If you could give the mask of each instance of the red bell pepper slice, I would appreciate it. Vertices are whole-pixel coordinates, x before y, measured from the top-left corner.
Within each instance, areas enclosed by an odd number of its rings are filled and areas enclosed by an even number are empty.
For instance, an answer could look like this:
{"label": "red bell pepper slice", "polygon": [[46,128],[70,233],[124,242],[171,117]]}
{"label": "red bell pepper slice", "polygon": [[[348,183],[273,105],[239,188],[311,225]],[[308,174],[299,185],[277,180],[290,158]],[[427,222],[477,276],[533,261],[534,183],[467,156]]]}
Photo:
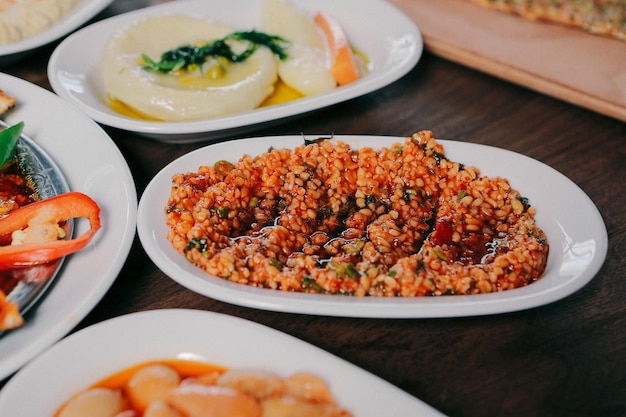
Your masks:
{"label": "red bell pepper slice", "polygon": [[96,202],[86,195],[78,192],[69,192],[29,204],[14,211],[0,221],[0,236],[6,235],[18,230],[24,229],[29,223],[52,224],[58,224],[73,218],[83,217],[88,219],[91,228],[80,236],[70,240],[56,240],[45,243],[27,243],[15,245],[0,246],[0,270],[6,270],[32,266],[47,263],[75,252],[85,247],[101,227],[100,218],[100,209]]}

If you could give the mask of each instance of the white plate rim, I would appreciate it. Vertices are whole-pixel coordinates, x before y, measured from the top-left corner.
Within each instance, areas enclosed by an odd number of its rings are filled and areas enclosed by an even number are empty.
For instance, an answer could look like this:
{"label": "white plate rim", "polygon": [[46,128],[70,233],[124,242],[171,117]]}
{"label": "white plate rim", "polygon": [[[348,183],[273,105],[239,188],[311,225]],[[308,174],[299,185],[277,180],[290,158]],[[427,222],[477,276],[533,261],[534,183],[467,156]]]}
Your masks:
{"label": "white plate rim", "polygon": [[95,16],[113,2],[113,0],[81,0],[77,5],[58,21],[43,31],[32,36],[19,41],[3,45],[0,45],[0,57],[7,59],[14,55],[16,55],[41,47],[58,39],[78,28]]}
{"label": "white plate rim", "polygon": [[[24,404],[33,392],[40,392],[37,402],[58,407],[72,394],[94,382],[126,367],[148,360],[174,358],[198,360],[232,368],[266,370],[284,376],[300,371],[309,371],[325,379],[339,404],[361,417],[385,415],[385,410],[398,417],[422,416],[443,416],[439,412],[415,397],[372,374],[307,342],[261,324],[221,313],[184,309],[164,309],[138,312],[116,317],[82,329],[60,341],[26,366],[8,382],[0,393],[0,413],[15,417],[37,415],[50,415],[55,411],[43,409],[46,405]],[[110,340],[121,334],[129,336],[112,345]],[[64,377],[57,377],[60,371]]]}
{"label": "white plate rim", "polygon": [[[17,97],[18,102],[15,109],[5,115],[5,121],[10,124],[25,121],[24,133],[45,150],[58,165],[68,181],[72,190],[82,192],[94,198],[101,208],[101,219],[103,226],[94,240],[83,250],[66,258],[60,274],[37,305],[26,315],[24,327],[6,333],[0,337],[0,379],[7,377],[46,348],[64,336],[84,318],[104,295],[118,275],[129,253],[136,231],[136,218],[137,196],[134,182],[127,163],[118,148],[102,128],[79,111],[51,92],[16,77],[0,73],[0,84],[5,92]],[[78,234],[89,226],[85,222],[77,222],[76,228]],[[110,183],[116,183],[119,191],[109,196]]]}
{"label": "white plate rim", "polygon": [[[512,186],[528,197],[537,210],[537,222],[546,233],[551,247],[546,272],[540,280],[523,288],[498,293],[463,296],[403,298],[366,298],[287,293],[243,286],[210,276],[188,262],[173,249],[165,237],[167,232],[164,209],[169,193],[172,173],[195,171],[200,163],[212,163],[220,159],[236,160],[244,152],[254,155],[269,148],[292,147],[302,143],[302,136],[285,135],[243,139],[209,145],[184,155],[168,164],[153,178],[144,191],[138,206],[138,236],[146,252],[159,269],[178,283],[200,294],[234,304],[261,309],[305,314],[381,318],[417,318],[473,316],[504,313],[532,308],[559,300],[582,288],[596,275],[603,263],[608,249],[608,237],[602,217],[594,204],[578,186],[562,174],[542,162],[508,150],[477,144],[439,139],[449,159],[479,167],[484,175],[499,175],[510,179]],[[364,146],[379,147],[406,139],[390,136],[334,135],[334,139],[344,141],[358,147]],[[525,187],[533,182],[542,183],[541,187]],[[558,211],[571,205],[578,210]],[[310,138],[330,135],[305,135]]]}
{"label": "white plate rim", "polygon": [[[100,50],[115,31],[140,19],[167,13],[192,13],[230,23],[235,26],[259,19],[261,15],[250,17],[250,9],[243,13],[232,0],[183,0],[153,6],[112,17],[90,25],[71,35],[61,42],[52,54],[48,66],[48,77],[54,91],[74,104],[99,123],[134,132],[165,141],[180,142],[212,139],[241,130],[249,130],[252,126],[274,123],[279,120],[327,107],[374,91],[396,81],[412,69],[418,63],[423,51],[423,39],[417,25],[393,5],[382,0],[348,0],[338,3],[331,0],[320,0],[313,6],[305,0],[290,0],[296,5],[316,10],[327,10],[341,21],[342,15],[339,11],[351,10],[351,22],[359,22],[364,19],[379,23],[370,25],[369,36],[373,36],[360,46],[358,38],[352,42],[376,59],[376,52],[367,50],[370,43],[383,44],[385,62],[373,62],[376,67],[371,74],[354,83],[337,88],[329,92],[283,104],[256,109],[252,111],[214,119],[183,122],[149,122],[125,117],[116,113],[101,101],[104,95],[99,72],[99,54],[81,49],[81,59],[76,59],[76,50],[85,45],[86,38],[94,46],[93,51]],[[247,9],[260,8],[261,0],[247,1]],[[351,23],[345,28],[349,35],[356,23]],[[94,90],[99,91],[98,98],[94,97]],[[233,10],[239,10],[236,18]]]}

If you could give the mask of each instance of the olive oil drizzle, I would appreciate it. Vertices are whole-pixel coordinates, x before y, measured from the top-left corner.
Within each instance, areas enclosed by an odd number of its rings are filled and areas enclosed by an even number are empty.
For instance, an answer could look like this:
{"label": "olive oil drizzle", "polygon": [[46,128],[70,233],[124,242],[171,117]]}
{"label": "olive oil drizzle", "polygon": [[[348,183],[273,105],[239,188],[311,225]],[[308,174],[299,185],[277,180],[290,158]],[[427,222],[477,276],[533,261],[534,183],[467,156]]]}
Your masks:
{"label": "olive oil drizzle", "polygon": [[[286,50],[290,43],[279,36],[268,34],[253,30],[251,31],[235,32],[217,40],[196,46],[192,45],[186,45],[164,52],[161,56],[159,61],[154,60],[145,54],[142,54],[142,59],[147,63],[142,67],[147,70],[164,73],[168,73],[180,70],[184,70],[197,65],[201,65],[210,58],[223,58],[233,63],[243,62],[247,59],[261,46],[266,47],[281,60],[285,60],[288,56]],[[240,41],[247,42],[247,48],[238,54],[229,46],[229,41]]]}

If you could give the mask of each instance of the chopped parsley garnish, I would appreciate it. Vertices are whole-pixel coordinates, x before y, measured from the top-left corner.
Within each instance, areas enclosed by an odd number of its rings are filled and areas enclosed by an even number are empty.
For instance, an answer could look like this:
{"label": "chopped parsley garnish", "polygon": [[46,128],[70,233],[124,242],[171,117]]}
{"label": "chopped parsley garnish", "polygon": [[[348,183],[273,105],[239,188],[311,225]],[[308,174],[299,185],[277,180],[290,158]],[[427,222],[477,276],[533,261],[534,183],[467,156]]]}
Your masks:
{"label": "chopped parsley garnish", "polygon": [[271,258],[270,260],[270,264],[274,267],[280,271],[284,270],[283,269],[283,264],[275,258]]}
{"label": "chopped parsley garnish", "polygon": [[417,195],[418,194],[416,190],[414,189],[406,189],[404,192],[403,199],[408,202],[411,200],[411,196]]}
{"label": "chopped parsley garnish", "polygon": [[323,288],[313,279],[307,276],[304,276],[302,280],[302,285],[303,289],[313,289],[319,292],[325,292]]}
{"label": "chopped parsley garnish", "polygon": [[318,144],[326,140],[328,140],[332,139],[332,135],[331,137],[320,137],[313,139],[306,139],[308,138],[304,137],[304,145],[306,146],[314,144]]}
{"label": "chopped parsley garnish", "polygon": [[193,249],[196,249],[202,253],[206,252],[207,250],[208,244],[207,239],[203,238],[192,238],[187,245],[184,250],[186,252]]}
{"label": "chopped parsley garnish", "polygon": [[225,208],[213,208],[209,209],[213,212],[215,212],[221,218],[226,219],[228,216],[228,210]]}
{"label": "chopped parsley garnish", "polygon": [[[195,65],[201,65],[210,58],[222,58],[234,63],[239,63],[246,60],[261,46],[268,47],[280,60],[284,60],[288,57],[286,50],[290,42],[278,36],[271,35],[253,30],[254,31],[235,32],[215,41],[197,46],[191,45],[186,45],[164,52],[157,62],[145,54],[141,55],[146,64],[143,68],[147,70],[165,73],[188,69]],[[228,41],[243,41],[248,43],[246,49],[240,53],[234,52]]]}
{"label": "chopped parsley garnish", "polygon": [[438,258],[445,261],[448,261],[448,259],[443,253],[438,250],[434,248],[433,247],[433,251]]}

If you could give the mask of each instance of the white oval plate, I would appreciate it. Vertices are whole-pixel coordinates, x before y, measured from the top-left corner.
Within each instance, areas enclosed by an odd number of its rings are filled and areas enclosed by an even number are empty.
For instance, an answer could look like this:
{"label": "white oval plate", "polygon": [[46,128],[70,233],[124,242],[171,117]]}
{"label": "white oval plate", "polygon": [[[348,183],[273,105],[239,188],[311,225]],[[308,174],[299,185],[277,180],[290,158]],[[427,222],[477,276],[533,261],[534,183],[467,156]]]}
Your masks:
{"label": "white oval plate", "polygon": [[[219,160],[238,161],[243,152],[253,155],[261,154],[269,148],[293,148],[303,143],[302,136],[278,136],[273,137],[243,139],[210,145],[187,154],[169,164],[149,183],[140,200],[138,211],[138,234],[145,250],[154,263],[167,275],[184,286],[200,294],[227,302],[261,309],[321,315],[365,317],[410,318],[467,316],[501,313],[530,308],[558,300],[581,288],[595,276],[606,256],[608,239],[603,221],[593,202],[572,181],[548,166],[528,157],[506,150],[475,144],[442,140],[446,154],[451,160],[478,167],[484,175],[508,177],[512,186],[526,196],[537,210],[536,220],[547,235],[551,249],[544,277],[527,287],[498,293],[464,296],[393,298],[356,297],[295,293],[256,288],[230,282],[207,274],[190,263],[174,249],[166,238],[165,209],[170,192],[172,174],[194,171],[202,164],[210,165]],[[333,136],[357,148],[368,146],[377,149],[398,142],[404,142],[405,138],[376,136],[338,136]],[[306,135],[313,138],[321,135]]]}
{"label": "white oval plate", "polygon": [[[25,121],[24,133],[45,150],[58,165],[68,182],[71,190],[82,192],[92,197],[101,207],[102,228],[92,243],[87,248],[67,257],[58,277],[39,304],[26,315],[24,327],[5,333],[0,339],[0,379],[8,376],[46,348],[64,336],[79,323],[103,296],[117,276],[129,252],[135,234],[137,198],[135,186],[128,165],[116,146],[107,134],[93,121],[51,92],[20,79],[0,73],[0,86],[6,93],[17,97],[18,103],[14,109],[5,115],[5,121],[9,124]],[[75,222],[76,233],[81,234],[89,227],[87,223]]]}
{"label": "white oval plate", "polygon": [[193,14],[224,22],[242,30],[258,27],[261,21],[263,0],[188,0],[163,4],[113,17],[89,26],[65,39],[52,54],[48,67],[48,77],[55,92],[75,104],[97,122],[114,127],[135,132],[166,142],[183,142],[206,141],[250,130],[256,125],[268,123],[328,106],[374,91],[398,79],[415,66],[423,52],[423,42],[419,30],[413,22],[393,6],[383,0],[320,0],[313,2],[305,0],[290,0],[296,5],[312,12],[320,10],[327,11],[341,23],[353,44],[370,59],[373,69],[368,75],[357,81],[325,93],[278,105],[260,108],[248,112],[212,119],[184,122],[151,122],[130,118],[115,112],[108,105],[100,71],[102,51],[111,36],[120,29],[148,16],[179,13]]}
{"label": "white oval plate", "polygon": [[130,366],[150,360],[169,358],[197,360],[231,368],[265,370],[284,376],[301,371],[311,372],[326,380],[338,403],[359,417],[392,416],[396,417],[443,416],[439,412],[414,397],[372,374],[299,339],[257,323],[230,316],[211,312],[175,309],[147,311],[114,318],[81,330],[53,346],[21,370],[0,393],[0,415],[16,417],[51,416],[70,396],[103,378]]}
{"label": "white oval plate", "polygon": [[4,67],[15,63],[24,58],[31,52],[36,49],[61,38],[84,24],[108,6],[114,0],[81,0],[76,6],[57,22],[45,30],[35,35],[10,44],[0,45],[0,66]]}

